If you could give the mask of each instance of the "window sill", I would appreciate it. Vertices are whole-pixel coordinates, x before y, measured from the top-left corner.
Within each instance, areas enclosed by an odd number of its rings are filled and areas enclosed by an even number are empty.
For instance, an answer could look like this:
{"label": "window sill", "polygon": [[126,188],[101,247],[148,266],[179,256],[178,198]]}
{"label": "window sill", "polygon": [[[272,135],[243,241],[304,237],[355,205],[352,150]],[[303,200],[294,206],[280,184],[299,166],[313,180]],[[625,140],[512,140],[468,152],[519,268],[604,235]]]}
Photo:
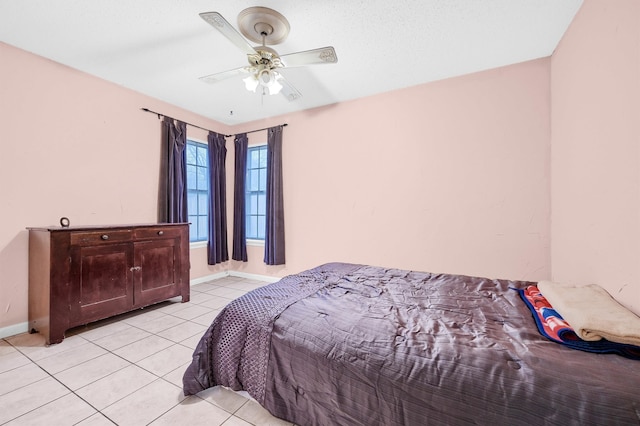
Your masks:
{"label": "window sill", "polygon": [[[198,241],[196,242],[190,242],[190,249],[194,249],[205,248],[207,247],[207,241]],[[264,246],[264,240],[247,239],[246,244],[247,242],[247,246]]]}
{"label": "window sill", "polygon": [[207,241],[198,241],[194,242],[190,242],[190,246],[189,244],[190,249],[206,248],[208,243]]}

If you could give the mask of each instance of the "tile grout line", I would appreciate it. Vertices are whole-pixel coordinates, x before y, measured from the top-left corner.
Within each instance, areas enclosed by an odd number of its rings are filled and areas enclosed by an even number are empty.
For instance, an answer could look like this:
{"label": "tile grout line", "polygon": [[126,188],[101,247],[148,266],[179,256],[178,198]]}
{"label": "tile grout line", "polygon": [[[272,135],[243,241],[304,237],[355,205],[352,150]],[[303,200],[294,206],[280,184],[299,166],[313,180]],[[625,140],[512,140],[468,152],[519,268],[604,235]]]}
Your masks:
{"label": "tile grout line", "polygon": [[[69,391],[69,392],[77,397],[97,412],[80,421],[83,421],[97,413],[99,413],[113,424],[117,424],[112,419],[105,415],[102,411],[132,394],[131,393],[127,394],[100,410],[52,374],[45,369],[18,347],[13,345],[4,339],[2,339],[22,355],[46,374]],[[101,377],[92,382],[88,383],[78,389],[81,389],[94,383],[108,376],[131,366],[137,367],[154,376],[155,380],[145,386],[158,381],[161,380],[175,387],[175,384],[169,381],[162,376],[159,376],[155,373],[126,359],[125,358],[102,346],[81,336],[79,336],[89,343],[93,344],[107,351],[107,353],[111,354],[127,362],[130,365],[128,365],[110,373],[107,376]],[[68,394],[65,395],[47,402],[24,413],[8,421],[12,421],[15,420],[31,412],[62,398]],[[106,354],[102,354],[61,371],[66,371],[71,368],[84,364]],[[180,401],[162,414],[153,420],[154,421],[174,408],[183,401]],[[179,345],[192,351],[192,349],[177,342],[172,341],[173,345]],[[142,359],[146,359],[162,351],[162,350],[149,355]],[[235,415],[223,409],[226,412],[231,416]],[[152,335],[156,335],[155,333],[151,333]]]}
{"label": "tile grout line", "polygon": [[[170,382],[157,374],[141,366],[134,363],[95,342],[87,339],[78,334],[77,336],[89,343],[97,346],[107,352],[65,369],[58,372],[56,374],[66,371],[77,366],[79,366],[107,354],[111,354],[119,358],[128,363],[128,365],[110,373],[106,376],[98,378],[92,382],[86,384],[78,389],[81,389],[102,379],[108,376],[131,366],[135,366],[154,376],[156,378],[152,383],[158,380],[162,380],[174,386],[176,385]],[[80,399],[111,422],[117,424],[100,410],[88,401],[78,394],[72,389],[44,368],[35,360],[17,346],[15,346],[10,342],[3,338],[2,340],[12,347],[33,364],[35,365],[47,375],[63,386],[65,388],[71,393]],[[64,396],[57,398],[26,412],[15,418],[10,420],[11,421],[23,416],[63,397]],[[178,342],[174,342],[169,339],[165,339],[173,344],[171,346],[179,345],[192,351],[192,349]],[[138,361],[139,362],[152,356],[166,349],[166,348],[153,353]],[[108,405],[110,406],[130,395],[128,394]],[[144,331],[146,331],[134,325],[126,323],[131,327]],[[150,334],[164,339],[164,337],[157,335],[157,333],[150,333]],[[179,403],[171,407],[171,409],[180,404]],[[108,337],[110,334],[102,337]],[[183,320],[186,322],[189,320]]]}
{"label": "tile grout line", "polygon": [[[118,321],[124,322],[127,326],[150,334],[150,335],[114,349],[109,349],[98,343],[85,337],[81,336],[81,332],[77,334],[73,334],[66,337],[77,336],[83,339],[86,343],[90,343],[107,352],[94,357],[55,373],[58,374],[80,365],[84,364],[105,355],[110,354],[126,362],[125,366],[82,386],[78,390],[82,389],[130,366],[135,366],[155,377],[151,384],[160,380],[175,387],[175,384],[164,377],[157,374],[142,366],[138,365],[138,363],[167,349],[167,348],[162,349],[146,356],[142,359],[134,362],[128,360],[114,351],[149,337],[154,336],[172,343],[169,347],[178,345],[191,351],[195,350],[183,343],[194,336],[189,336],[178,342],[162,336],[158,334],[175,327],[188,323],[207,328],[209,326],[193,321],[194,319],[212,312],[222,310],[229,302],[258,287],[247,289],[248,288],[227,287],[243,280],[238,280],[223,285],[209,284],[217,288],[201,291],[193,289],[194,292],[214,298],[224,299],[227,303],[218,308],[213,308],[206,306],[202,306],[201,303],[206,303],[209,299],[199,303],[190,301],[184,303],[189,305],[171,312],[160,311],[164,315],[179,319],[182,323],[154,332],[150,332],[142,328],[145,324],[155,321],[152,319],[142,324],[132,324],[127,322],[125,317]],[[31,363],[35,365],[48,376],[52,378],[66,389],[68,393],[60,397],[34,408],[8,421],[13,421],[43,407],[68,395],[72,394],[96,411],[89,416],[79,421],[82,422],[98,413],[103,417],[113,424],[118,424],[109,417],[103,413],[103,410],[131,395],[133,392],[123,396],[117,400],[112,402],[106,407],[100,410],[73,390],[54,375],[48,371],[18,346],[16,346],[4,337],[1,340],[14,349],[23,356]],[[222,422],[221,426],[227,423],[234,418],[240,419],[248,423],[254,424],[236,416],[236,413],[250,401],[248,399],[241,404],[238,408],[231,412],[214,403],[208,401],[199,396],[195,396],[207,404],[211,404],[223,410],[229,416]],[[198,306],[206,309],[210,312],[189,319],[183,318],[174,314],[194,306]],[[215,291],[221,288],[226,288],[243,294],[230,298],[216,294],[209,294],[208,291]],[[182,402],[189,397],[185,396],[185,398],[175,404],[158,416],[149,422],[150,423],[157,420],[182,403]],[[96,340],[118,334],[118,330],[114,332],[100,337]],[[176,369],[170,371],[169,374],[182,367],[176,367]],[[256,285],[252,281],[251,285]],[[53,354],[49,356],[54,356],[58,354]]]}
{"label": "tile grout line", "polygon": [[[34,360],[27,354],[18,347],[3,339],[7,343],[40,369],[51,378],[68,390],[68,392],[74,395],[80,399],[97,412],[93,413],[89,416],[80,421],[84,421],[93,416],[97,413],[99,413],[108,420],[112,423],[117,424],[111,420],[111,419],[103,414],[101,410],[99,410],[93,405],[87,401],[79,395],[68,386],[57,378],[52,374],[45,369]],[[60,399],[64,397],[69,394],[65,394],[65,395],[47,402],[44,404],[34,408],[14,418],[8,421],[13,421],[21,417],[26,415],[31,412]],[[37,383],[39,380],[33,383]],[[84,364],[82,363],[77,365]]]}

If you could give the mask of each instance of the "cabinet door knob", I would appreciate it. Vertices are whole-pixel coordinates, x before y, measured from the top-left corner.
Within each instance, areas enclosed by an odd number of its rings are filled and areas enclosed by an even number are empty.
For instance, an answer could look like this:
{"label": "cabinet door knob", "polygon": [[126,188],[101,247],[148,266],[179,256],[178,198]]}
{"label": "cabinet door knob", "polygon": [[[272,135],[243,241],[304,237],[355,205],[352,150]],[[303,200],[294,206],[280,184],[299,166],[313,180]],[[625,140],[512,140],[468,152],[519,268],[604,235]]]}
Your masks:
{"label": "cabinet door knob", "polygon": [[162,236],[164,233],[164,231],[161,230],[156,233],[160,236]]}
{"label": "cabinet door knob", "polygon": [[139,271],[141,270],[141,266],[133,266],[135,267],[131,267],[130,270],[131,271]]}
{"label": "cabinet door knob", "polygon": [[108,240],[109,238],[110,237],[106,234],[103,234],[101,237],[102,240]]}

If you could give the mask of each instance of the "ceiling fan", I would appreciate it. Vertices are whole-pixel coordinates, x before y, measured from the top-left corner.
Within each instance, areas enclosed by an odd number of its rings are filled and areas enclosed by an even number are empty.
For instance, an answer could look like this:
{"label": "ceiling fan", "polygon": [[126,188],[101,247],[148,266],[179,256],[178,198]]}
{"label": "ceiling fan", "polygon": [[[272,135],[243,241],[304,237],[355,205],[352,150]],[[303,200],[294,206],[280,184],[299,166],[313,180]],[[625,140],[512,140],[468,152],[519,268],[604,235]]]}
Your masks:
{"label": "ceiling fan", "polygon": [[[259,86],[262,90],[262,94],[274,94],[281,93],[290,101],[294,101],[302,96],[300,92],[284,78],[278,69],[288,67],[296,67],[316,64],[337,63],[337,57],[334,48],[330,46],[283,55],[279,55],[275,50],[267,46],[282,43],[289,34],[290,26],[285,17],[276,11],[265,7],[250,7],[240,12],[238,19],[238,26],[242,35],[217,12],[208,12],[200,13],[200,17],[221,33],[247,55],[249,65],[231,70],[200,77],[203,82],[214,83],[230,78],[246,74],[244,80],[247,90],[255,92]],[[251,46],[246,39],[262,44],[258,46]]]}

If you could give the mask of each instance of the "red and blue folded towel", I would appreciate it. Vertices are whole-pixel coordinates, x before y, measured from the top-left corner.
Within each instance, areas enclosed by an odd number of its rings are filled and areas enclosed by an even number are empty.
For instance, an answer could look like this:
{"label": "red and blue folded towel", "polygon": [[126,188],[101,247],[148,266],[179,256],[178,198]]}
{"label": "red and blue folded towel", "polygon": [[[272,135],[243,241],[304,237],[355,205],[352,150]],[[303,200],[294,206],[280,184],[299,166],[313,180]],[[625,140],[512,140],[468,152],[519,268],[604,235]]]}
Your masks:
{"label": "red and blue folded towel", "polygon": [[640,347],[627,344],[614,342],[604,339],[593,341],[585,341],[578,336],[573,329],[551,305],[543,295],[539,291],[537,286],[532,285],[522,289],[517,289],[522,299],[530,310],[535,320],[537,328],[541,334],[551,340],[574,349],[590,352],[601,353],[605,354],[610,353],[617,354],[627,358],[640,360]]}

